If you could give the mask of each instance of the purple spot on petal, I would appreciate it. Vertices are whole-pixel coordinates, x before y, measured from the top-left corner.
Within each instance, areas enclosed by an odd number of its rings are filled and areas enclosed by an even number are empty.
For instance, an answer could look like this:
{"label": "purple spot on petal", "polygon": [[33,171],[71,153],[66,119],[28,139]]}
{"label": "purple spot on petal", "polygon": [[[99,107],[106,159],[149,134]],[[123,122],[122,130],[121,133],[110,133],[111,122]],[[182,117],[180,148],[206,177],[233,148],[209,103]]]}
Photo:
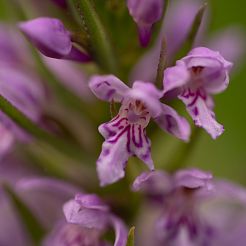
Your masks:
{"label": "purple spot on petal", "polygon": [[112,96],[116,91],[115,89],[112,89],[108,91],[106,95],[106,99],[110,99]]}
{"label": "purple spot on petal", "polygon": [[102,153],[103,156],[105,156],[109,155],[110,151],[109,149],[104,149]]}
{"label": "purple spot on petal", "polygon": [[196,107],[195,106],[193,110],[192,110],[195,116],[198,116],[199,114],[198,108]]}

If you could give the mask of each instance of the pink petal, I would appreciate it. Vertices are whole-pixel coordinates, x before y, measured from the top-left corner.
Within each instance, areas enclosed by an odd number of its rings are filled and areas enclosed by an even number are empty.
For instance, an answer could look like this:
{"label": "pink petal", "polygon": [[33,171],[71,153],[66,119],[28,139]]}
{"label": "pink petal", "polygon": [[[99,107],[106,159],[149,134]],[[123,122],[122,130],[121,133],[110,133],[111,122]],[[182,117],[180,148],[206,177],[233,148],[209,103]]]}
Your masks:
{"label": "pink petal", "polygon": [[156,118],[155,119],[156,123],[158,124],[160,128],[169,133],[172,134],[182,140],[187,141],[189,140],[191,129],[190,131],[190,126],[186,119],[178,115],[176,111],[170,107],[164,104],[162,104],[162,114]]}
{"label": "pink petal", "polygon": [[91,90],[99,99],[107,101],[121,102],[124,98],[129,89],[129,87],[123,83],[123,82],[113,75],[107,75],[103,76],[92,76],[89,82],[89,86]]}

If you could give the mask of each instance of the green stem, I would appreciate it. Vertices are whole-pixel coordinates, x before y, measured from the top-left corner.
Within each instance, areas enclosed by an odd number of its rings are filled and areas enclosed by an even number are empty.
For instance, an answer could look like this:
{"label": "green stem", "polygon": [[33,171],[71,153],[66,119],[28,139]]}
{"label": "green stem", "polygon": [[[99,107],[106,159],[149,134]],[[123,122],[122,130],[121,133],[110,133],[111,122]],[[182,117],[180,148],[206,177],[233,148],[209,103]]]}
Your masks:
{"label": "green stem", "polygon": [[196,127],[192,133],[190,141],[188,144],[182,143],[178,146],[176,153],[177,153],[176,155],[172,157],[172,160],[168,162],[168,167],[167,165],[166,170],[171,171],[169,172],[174,172],[179,169],[186,166],[188,161],[190,157],[193,152],[194,148],[196,145],[197,141],[199,138],[201,133],[201,129],[197,127]]}
{"label": "green stem", "polygon": [[72,11],[76,19],[83,29],[87,30],[90,39],[91,47],[92,54],[94,58],[102,68],[108,72],[115,73],[113,74],[118,74],[118,69],[116,60],[114,52],[112,47],[113,47],[100,18],[95,9],[91,0],[68,0],[69,4]]}

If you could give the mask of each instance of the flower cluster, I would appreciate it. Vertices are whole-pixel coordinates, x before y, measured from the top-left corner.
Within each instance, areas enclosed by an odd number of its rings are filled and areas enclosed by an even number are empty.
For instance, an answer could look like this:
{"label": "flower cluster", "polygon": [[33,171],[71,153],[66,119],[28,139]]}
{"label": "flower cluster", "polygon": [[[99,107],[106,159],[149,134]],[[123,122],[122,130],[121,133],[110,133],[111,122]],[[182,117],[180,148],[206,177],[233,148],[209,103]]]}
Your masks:
{"label": "flower cluster", "polygon": [[[224,92],[229,84],[231,71],[235,72],[244,51],[244,39],[241,30],[231,27],[208,40],[205,34],[211,14],[201,0],[130,0],[122,1],[76,0],[30,1],[30,7],[17,0],[16,17],[22,16],[15,26],[5,23],[0,24],[0,222],[0,246],[30,246],[34,245],[51,246],[131,246],[136,245],[153,246],[230,246],[235,245],[244,246],[246,241],[246,189],[229,181],[213,177],[212,173],[196,168],[184,168],[199,138],[198,133],[202,127],[214,141],[224,132],[224,127],[215,116],[214,95]],[[175,143],[174,151],[167,154],[175,161],[170,163],[159,163],[155,160],[164,155],[161,149],[165,140],[168,147]],[[133,164],[141,161],[147,166],[147,171],[140,171],[141,167]],[[99,138],[99,133],[104,137],[103,143]],[[129,32],[133,39],[125,36]],[[158,157],[154,148],[159,150]]]}

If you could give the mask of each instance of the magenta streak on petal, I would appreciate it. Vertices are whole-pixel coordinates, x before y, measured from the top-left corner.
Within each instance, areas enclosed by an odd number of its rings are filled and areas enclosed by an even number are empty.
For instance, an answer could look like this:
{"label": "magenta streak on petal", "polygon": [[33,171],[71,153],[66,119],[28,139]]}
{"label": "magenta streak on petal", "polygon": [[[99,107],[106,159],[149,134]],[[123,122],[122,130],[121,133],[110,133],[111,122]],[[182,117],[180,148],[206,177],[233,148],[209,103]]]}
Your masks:
{"label": "magenta streak on petal", "polygon": [[104,84],[108,86],[112,86],[111,85],[108,81],[104,81],[98,84],[97,85],[96,87],[98,88]]}
{"label": "magenta streak on petal", "polygon": [[[143,156],[142,154],[142,159],[145,160],[149,158],[151,150],[150,146],[149,146],[145,154]],[[149,141],[147,137],[145,131],[144,134],[144,138],[147,144],[149,144]]]}
{"label": "magenta streak on petal", "polygon": [[197,101],[200,96],[203,100],[206,100],[206,96],[205,92],[204,95],[202,95],[201,90],[198,89],[196,92],[195,96],[193,100],[190,104],[186,105],[189,107],[193,106]]}
{"label": "magenta streak on petal", "polygon": [[172,131],[173,124],[172,123],[172,117],[173,116],[169,115],[164,116],[166,117],[167,125],[167,131],[171,133]]}
{"label": "magenta streak on petal", "polygon": [[111,137],[113,136],[117,133],[116,132],[111,130],[110,127],[109,128],[107,124],[104,124],[103,127],[108,133],[110,138]]}
{"label": "magenta streak on petal", "polygon": [[130,127],[130,125],[127,125],[119,134],[115,136],[115,138],[108,141],[110,143],[116,143],[121,136],[127,131],[129,131]]}
{"label": "magenta streak on petal", "polygon": [[181,96],[185,98],[189,98],[191,96],[195,96],[195,92],[194,94],[188,87],[188,89],[183,91],[181,95]]}
{"label": "magenta streak on petal", "polygon": [[136,127],[135,123],[133,126],[132,124],[132,140],[136,147],[139,148],[143,147],[142,133],[142,129],[140,124],[138,127],[139,141],[139,143],[137,143],[135,136],[135,125]]}
{"label": "magenta streak on petal", "polygon": [[106,95],[106,99],[108,99],[117,91],[114,89],[112,89],[108,91]]}
{"label": "magenta streak on petal", "polygon": [[197,116],[199,115],[199,111],[197,107],[194,107],[194,109],[192,111],[196,117]]}
{"label": "magenta streak on petal", "polygon": [[131,125],[127,126],[129,127],[127,131],[127,143],[126,147],[129,154],[132,154],[132,152],[130,148],[131,136],[131,134],[130,129]]}
{"label": "magenta streak on petal", "polygon": [[117,122],[112,125],[112,126],[116,127],[120,125],[122,121],[126,121],[126,123],[128,123],[128,119],[125,117],[123,118],[122,118]]}
{"label": "magenta streak on petal", "polygon": [[118,115],[110,121],[107,123],[111,123],[117,120],[120,116]]}

